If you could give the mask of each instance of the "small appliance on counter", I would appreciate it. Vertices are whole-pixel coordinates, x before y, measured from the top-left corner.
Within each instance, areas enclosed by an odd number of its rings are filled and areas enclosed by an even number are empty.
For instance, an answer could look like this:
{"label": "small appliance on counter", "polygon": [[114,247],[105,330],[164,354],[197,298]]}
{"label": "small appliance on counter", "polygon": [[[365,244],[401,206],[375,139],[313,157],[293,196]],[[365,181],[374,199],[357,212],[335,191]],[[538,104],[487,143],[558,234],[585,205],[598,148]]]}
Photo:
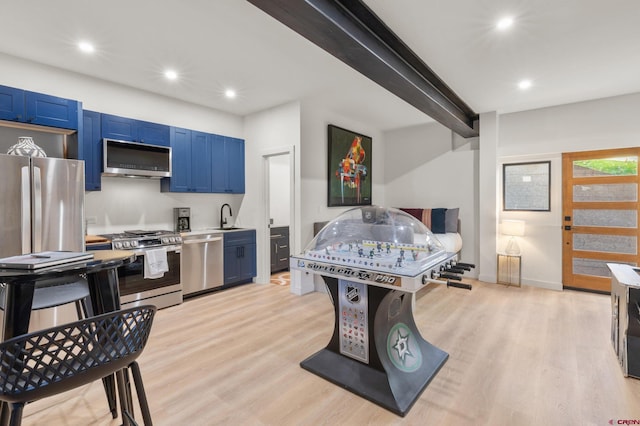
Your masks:
{"label": "small appliance on counter", "polygon": [[190,208],[186,207],[181,207],[179,208],[174,208],[174,214],[175,232],[191,232],[190,223]]}

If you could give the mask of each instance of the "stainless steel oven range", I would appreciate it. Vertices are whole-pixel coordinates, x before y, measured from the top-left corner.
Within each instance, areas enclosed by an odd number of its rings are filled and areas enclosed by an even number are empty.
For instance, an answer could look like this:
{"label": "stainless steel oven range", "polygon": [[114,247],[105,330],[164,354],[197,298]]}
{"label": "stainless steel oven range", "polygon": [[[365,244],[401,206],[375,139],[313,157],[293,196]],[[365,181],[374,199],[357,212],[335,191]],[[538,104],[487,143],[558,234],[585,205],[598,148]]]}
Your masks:
{"label": "stainless steel oven range", "polygon": [[[121,298],[121,304],[123,308],[136,306],[144,304],[155,304],[159,309],[182,303],[183,297],[180,270],[180,261],[182,245],[182,240],[180,234],[172,231],[162,230],[151,231],[133,230],[117,234],[103,235],[111,240],[112,249],[123,250],[132,250],[137,256],[136,261],[122,267],[118,268],[119,287]],[[168,270],[161,278],[145,278],[144,264],[145,260],[145,254],[148,250],[162,248],[166,249]]]}

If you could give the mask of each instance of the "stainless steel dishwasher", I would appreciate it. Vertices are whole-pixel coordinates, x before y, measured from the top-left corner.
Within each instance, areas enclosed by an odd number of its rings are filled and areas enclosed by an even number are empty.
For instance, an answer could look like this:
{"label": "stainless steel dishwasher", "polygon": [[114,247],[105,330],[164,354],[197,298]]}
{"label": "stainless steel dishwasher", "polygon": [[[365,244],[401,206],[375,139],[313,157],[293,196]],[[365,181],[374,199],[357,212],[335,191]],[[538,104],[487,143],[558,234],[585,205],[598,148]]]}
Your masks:
{"label": "stainless steel dishwasher", "polygon": [[223,237],[221,233],[211,232],[212,233],[182,234],[183,241],[181,263],[181,279],[183,287],[183,296],[193,295],[223,286]]}

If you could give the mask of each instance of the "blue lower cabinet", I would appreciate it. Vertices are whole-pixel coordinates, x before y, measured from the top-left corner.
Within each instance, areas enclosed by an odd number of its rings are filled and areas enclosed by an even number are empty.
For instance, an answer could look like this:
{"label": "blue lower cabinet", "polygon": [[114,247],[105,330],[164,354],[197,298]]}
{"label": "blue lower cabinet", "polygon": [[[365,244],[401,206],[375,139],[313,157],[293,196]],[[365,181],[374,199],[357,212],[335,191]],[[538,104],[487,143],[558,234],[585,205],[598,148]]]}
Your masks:
{"label": "blue lower cabinet", "polygon": [[251,282],[257,274],[256,257],[256,230],[248,230],[246,231],[240,231],[226,232],[223,237],[224,243],[224,285],[240,284]]}

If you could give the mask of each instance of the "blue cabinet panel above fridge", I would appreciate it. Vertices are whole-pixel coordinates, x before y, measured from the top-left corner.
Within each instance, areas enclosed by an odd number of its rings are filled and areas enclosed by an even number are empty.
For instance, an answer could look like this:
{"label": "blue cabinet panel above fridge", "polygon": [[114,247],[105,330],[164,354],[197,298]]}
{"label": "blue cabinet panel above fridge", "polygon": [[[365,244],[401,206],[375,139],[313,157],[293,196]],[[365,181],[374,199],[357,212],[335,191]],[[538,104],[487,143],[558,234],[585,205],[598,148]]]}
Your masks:
{"label": "blue cabinet panel above fridge", "polygon": [[5,86],[0,86],[0,119],[4,120],[50,127],[78,130],[80,105],[79,101],[24,90]]}

